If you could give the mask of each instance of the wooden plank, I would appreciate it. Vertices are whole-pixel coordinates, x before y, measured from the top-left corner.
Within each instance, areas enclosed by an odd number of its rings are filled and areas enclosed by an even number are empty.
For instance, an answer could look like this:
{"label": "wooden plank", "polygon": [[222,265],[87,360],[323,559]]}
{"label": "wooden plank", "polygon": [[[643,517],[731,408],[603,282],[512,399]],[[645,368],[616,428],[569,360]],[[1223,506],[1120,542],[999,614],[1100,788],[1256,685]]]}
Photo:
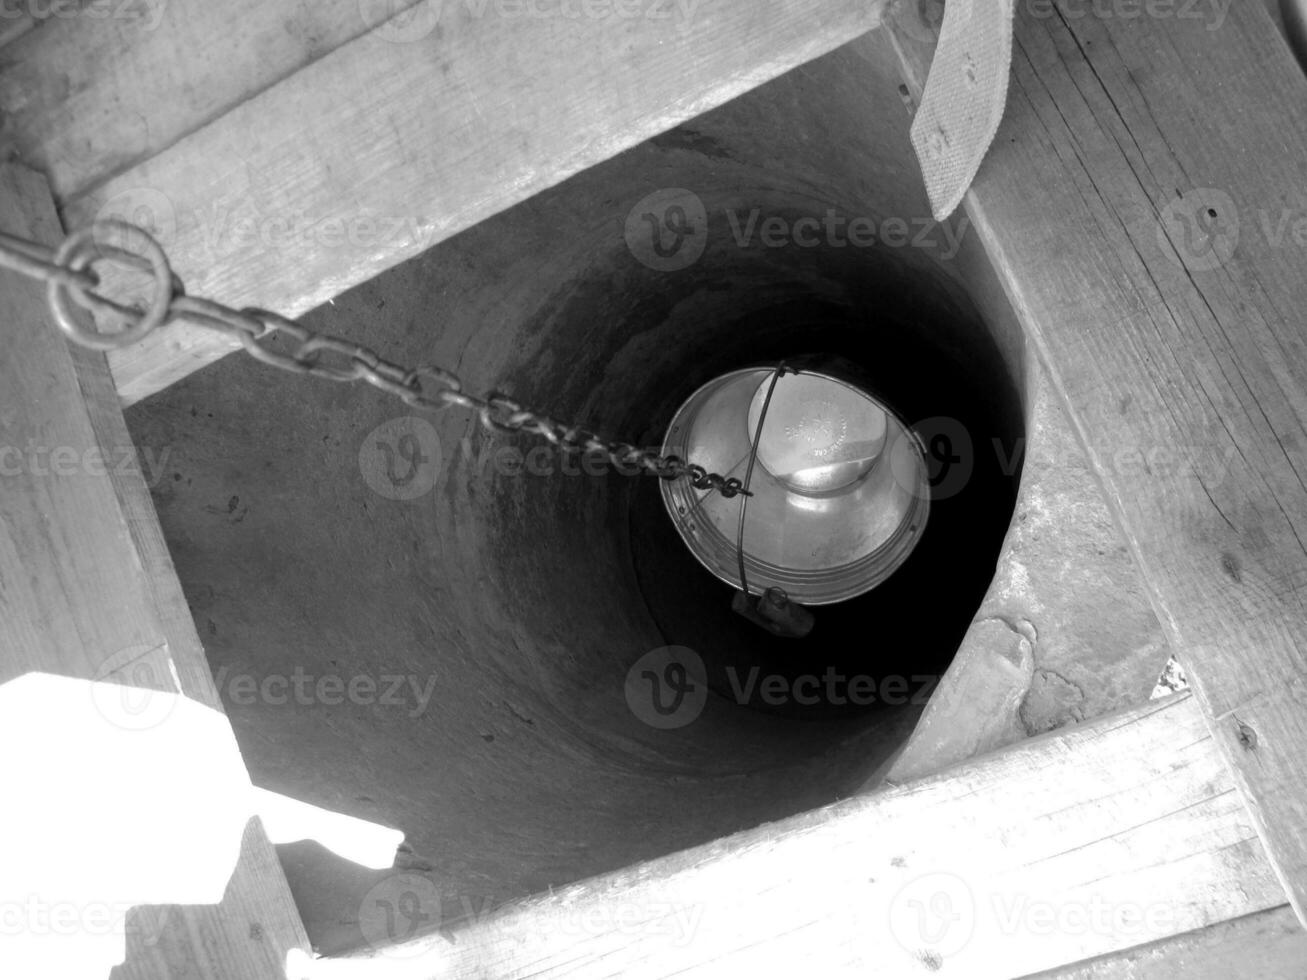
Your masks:
{"label": "wooden plank", "polygon": [[[34,670],[84,678],[119,678],[138,686],[185,693],[213,707],[220,707],[199,643],[164,550],[157,523],[140,470],[123,463],[135,459],[103,358],[80,350],[75,361],[49,319],[40,285],[2,272],[6,355],[0,362],[0,446],[4,450],[0,525],[0,682]],[[114,975],[135,978],[178,976],[182,963],[211,963],[210,975],[257,978],[279,975],[287,950],[307,945],[286,881],[258,822],[247,826],[242,854],[222,905],[136,911],[133,915],[157,925],[129,933],[128,960]],[[18,167],[0,168],[0,228],[47,243],[62,234],[44,178]]]}
{"label": "wooden plank", "polygon": [[[1027,742],[921,781],[841,803],[527,901],[484,919],[369,955],[367,976],[540,978],[683,977],[1010,977],[1180,933],[1284,902],[1199,709],[1184,696]],[[356,959],[321,961],[310,975],[317,980],[363,976]]]}
{"label": "wooden plank", "polygon": [[[313,4],[257,3],[220,5],[193,0],[150,2],[103,1],[80,10],[63,3],[60,15],[42,20],[41,29],[11,44],[0,66],[0,104],[6,116],[0,147],[47,175],[57,201],[67,201],[96,184],[168,148],[179,139],[220,116],[234,106],[409,7],[416,0],[319,0]],[[10,23],[33,22],[26,16]]]}
{"label": "wooden plank", "polygon": [[[504,16],[500,1],[445,3],[429,34],[411,12],[362,34],[256,94],[242,89],[246,100],[130,169],[61,204],[67,226],[77,228],[102,213],[126,214],[153,224],[192,294],[211,295],[232,305],[260,305],[296,315],[486,217],[817,56],[878,25],[882,0],[596,0],[608,16]],[[110,357],[111,371],[125,402],[132,403],[234,349],[224,338],[178,324]],[[144,61],[103,94],[105,107],[147,70]],[[99,130],[92,112],[83,131],[58,137],[95,148]],[[213,40],[225,37],[230,11],[208,4]],[[28,156],[57,158],[59,154],[28,146]],[[618,8],[668,16],[624,16]],[[578,0],[566,0],[567,9],[590,9]]]}
{"label": "wooden plank", "polygon": [[1228,980],[1232,977],[1254,977],[1258,980],[1302,980],[1307,962],[1307,935],[1289,905],[1210,926],[1205,929],[1084,963],[1040,974],[1028,980],[1196,980]]}
{"label": "wooden plank", "polygon": [[127,960],[110,973],[110,980],[174,980],[185,977],[240,980],[276,980],[286,975],[287,953],[293,950],[308,951],[308,940],[275,851],[258,820],[252,820],[246,827],[240,856],[221,903],[212,905],[138,907],[130,913]]}
{"label": "wooden plank", "polygon": [[[1307,340],[1300,315],[1307,302],[1307,242],[1298,231],[1307,215],[1307,83],[1261,4],[1235,4],[1224,20],[1041,16],[1022,10],[1006,123],[965,205],[1070,414],[1146,579],[1156,611],[1209,716],[1284,885],[1301,918],[1307,905],[1307,691],[1307,547]],[[909,86],[919,93],[930,52],[904,33],[897,38]]]}

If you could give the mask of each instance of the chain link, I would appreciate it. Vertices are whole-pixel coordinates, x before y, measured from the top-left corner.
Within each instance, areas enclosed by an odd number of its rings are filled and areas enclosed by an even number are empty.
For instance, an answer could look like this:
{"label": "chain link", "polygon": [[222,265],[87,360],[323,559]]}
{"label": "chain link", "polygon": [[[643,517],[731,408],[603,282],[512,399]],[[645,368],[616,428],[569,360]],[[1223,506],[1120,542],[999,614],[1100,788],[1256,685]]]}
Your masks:
{"label": "chain link", "polygon": [[[430,363],[410,368],[385,360],[368,347],[338,337],[314,331],[297,321],[256,307],[237,310],[208,299],[187,296],[161,247],[143,228],[115,219],[95,222],[69,235],[56,250],[0,231],[0,265],[46,283],[48,302],[57,325],[74,342],[101,352],[130,346],[161,326],[181,321],[234,338],[254,359],[290,372],[338,382],[364,381],[416,409],[437,411],[456,406],[475,412],[486,430],[504,433],[525,433],[541,437],[566,454],[603,453],[616,467],[669,480],[687,478],[696,489],[717,491],[724,497],[751,496],[739,479],[724,477],[673,455],[664,455],[626,443],[607,441],[581,427],[569,425],[531,410],[496,392],[483,397],[467,392],[455,372]],[[120,304],[97,291],[102,282],[92,266],[107,260],[151,276],[152,288],[146,310]],[[123,329],[115,333],[99,332],[90,313],[122,322]]]}

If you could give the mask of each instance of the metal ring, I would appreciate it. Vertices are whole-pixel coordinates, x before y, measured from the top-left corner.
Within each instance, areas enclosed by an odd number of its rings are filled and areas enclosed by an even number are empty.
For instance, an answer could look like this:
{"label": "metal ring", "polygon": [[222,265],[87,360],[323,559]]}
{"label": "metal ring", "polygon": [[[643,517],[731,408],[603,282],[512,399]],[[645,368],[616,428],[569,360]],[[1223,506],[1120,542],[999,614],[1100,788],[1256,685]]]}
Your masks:
{"label": "metal ring", "polygon": [[55,252],[52,262],[79,272],[91,266],[100,256],[86,255],[83,249],[94,244],[95,233],[139,234],[144,255],[139,257],[148,262],[154,281],[154,290],[148,308],[133,325],[116,334],[105,334],[79,324],[67,302],[74,293],[87,294],[77,286],[51,279],[47,286],[47,299],[57,325],[73,341],[87,348],[104,351],[119,349],[135,343],[166,321],[173,294],[173,277],[167,258],[159,244],[143,229],[117,219],[107,219],[95,222],[69,235]]}

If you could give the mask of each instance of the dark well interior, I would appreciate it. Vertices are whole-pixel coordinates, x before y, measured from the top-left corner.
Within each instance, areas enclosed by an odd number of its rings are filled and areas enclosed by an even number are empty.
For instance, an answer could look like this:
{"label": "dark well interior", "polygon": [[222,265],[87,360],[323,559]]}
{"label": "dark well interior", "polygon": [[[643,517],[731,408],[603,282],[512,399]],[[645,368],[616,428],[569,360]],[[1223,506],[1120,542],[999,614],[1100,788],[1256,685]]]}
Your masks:
{"label": "dark well interior", "polygon": [[[894,705],[765,703],[733,693],[756,665],[762,673],[924,677],[945,669],[988,585],[1009,519],[1018,476],[981,451],[964,489],[936,502],[926,540],[890,582],[864,598],[817,610],[817,628],[806,641],[773,639],[729,611],[730,589],[701,570],[672,529],[653,478],[512,474],[494,463],[495,448],[534,445],[529,437],[488,436],[459,408],[433,417],[442,461],[433,490],[408,501],[375,493],[361,472],[360,450],[377,426],[416,412],[364,384],[343,385],[287,374],[235,354],[129,410],[137,445],[166,462],[151,487],[182,582],[255,783],[316,804],[403,830],[447,903],[447,919],[821,805],[859,790],[903,742],[921,709],[919,681]],[[1022,345],[996,303],[974,235],[955,256],[942,228],[909,246],[781,245],[736,240],[749,216],[906,218],[915,239],[927,212],[907,138],[908,121],[881,37],[871,35],[458,235],[310,314],[310,325],[366,343],[393,361],[450,365],[472,390],[502,389],[524,403],[642,445],[656,444],[678,403],[714,373],[812,350],[840,354],[866,367],[907,420],[959,419],[977,446],[1014,445],[1022,432]],[[312,939],[323,952],[359,946],[359,900],[384,873],[353,866],[310,841],[278,848]],[[714,693],[695,722],[670,731],[651,728],[632,713],[623,694],[628,669],[647,652],[673,643],[693,648],[706,661]],[[629,212],[652,191],[692,189],[709,216],[706,252],[688,268],[657,272],[636,259],[623,234]],[[300,676],[412,678],[431,693],[423,711],[411,687],[398,703],[270,702],[232,679]]]}

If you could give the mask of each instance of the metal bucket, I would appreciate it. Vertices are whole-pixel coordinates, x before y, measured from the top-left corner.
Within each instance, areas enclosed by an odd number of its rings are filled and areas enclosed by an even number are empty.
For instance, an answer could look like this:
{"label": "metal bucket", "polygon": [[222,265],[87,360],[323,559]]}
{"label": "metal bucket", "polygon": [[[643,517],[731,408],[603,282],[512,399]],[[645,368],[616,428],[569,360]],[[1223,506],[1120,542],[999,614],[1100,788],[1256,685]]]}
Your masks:
{"label": "metal bucket", "polygon": [[[792,601],[807,605],[833,604],[863,594],[886,580],[907,558],[925,530],[930,506],[928,469],[921,441],[891,408],[872,394],[855,369],[833,359],[809,358],[777,380],[772,403],[763,419],[763,403],[776,369],[759,366],[733,371],[704,384],[679,407],[670,424],[662,450],[727,476],[745,479],[753,439],[757,434],[758,449],[743,535],[743,560],[749,593],[780,587]],[[726,498],[713,491],[696,489],[686,480],[662,484],[663,503],[688,549],[715,576],[740,588],[739,519],[745,496]]]}

